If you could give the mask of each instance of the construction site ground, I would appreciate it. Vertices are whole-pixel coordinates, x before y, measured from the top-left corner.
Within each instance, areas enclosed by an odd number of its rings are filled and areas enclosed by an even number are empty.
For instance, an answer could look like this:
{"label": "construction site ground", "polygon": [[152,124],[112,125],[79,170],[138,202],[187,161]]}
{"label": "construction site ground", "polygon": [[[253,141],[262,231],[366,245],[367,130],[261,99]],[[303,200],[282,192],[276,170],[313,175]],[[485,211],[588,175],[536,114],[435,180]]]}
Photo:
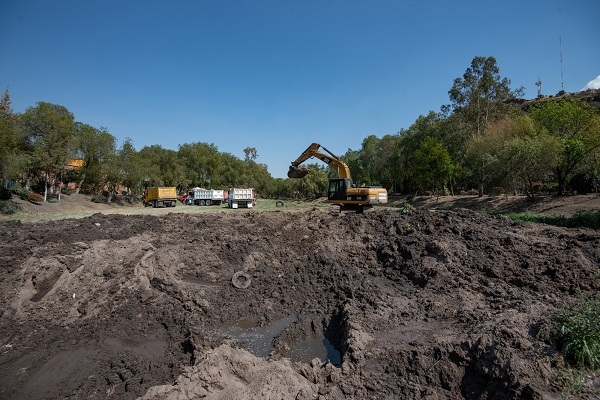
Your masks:
{"label": "construction site ground", "polygon": [[527,212],[569,216],[579,211],[600,210],[600,195],[545,197],[531,204],[523,197],[442,197],[392,198],[391,204],[363,213],[331,214],[325,202],[285,202],[283,207],[260,205],[253,209],[189,206],[155,209],[135,204],[96,204],[85,196],[71,195],[56,203],[32,204],[15,199],[23,208],[19,213],[0,217],[0,399],[565,399],[600,399],[600,375],[571,368],[552,345],[538,338],[538,332],[561,307],[578,302],[582,295],[597,295],[600,288],[600,232],[585,228],[566,228],[511,220],[498,212]]}

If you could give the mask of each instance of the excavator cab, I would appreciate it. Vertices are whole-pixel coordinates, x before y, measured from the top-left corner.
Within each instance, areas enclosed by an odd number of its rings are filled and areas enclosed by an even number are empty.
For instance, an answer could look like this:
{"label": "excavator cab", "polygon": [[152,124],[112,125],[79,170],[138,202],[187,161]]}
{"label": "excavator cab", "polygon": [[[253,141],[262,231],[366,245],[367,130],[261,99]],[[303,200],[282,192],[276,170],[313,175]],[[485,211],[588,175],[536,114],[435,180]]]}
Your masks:
{"label": "excavator cab", "polygon": [[332,179],[329,181],[328,196],[328,200],[347,200],[347,189],[352,186],[352,180],[348,178],[344,179],[343,177],[339,179]]}

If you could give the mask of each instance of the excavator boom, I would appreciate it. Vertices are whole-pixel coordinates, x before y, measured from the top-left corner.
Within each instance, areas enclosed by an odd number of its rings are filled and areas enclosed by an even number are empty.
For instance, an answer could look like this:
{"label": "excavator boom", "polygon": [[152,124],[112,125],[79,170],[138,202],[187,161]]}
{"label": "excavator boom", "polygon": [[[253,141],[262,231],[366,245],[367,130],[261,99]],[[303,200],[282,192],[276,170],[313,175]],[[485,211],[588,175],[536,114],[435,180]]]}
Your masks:
{"label": "excavator boom", "polygon": [[[348,167],[345,163],[326,148],[317,143],[312,143],[296,160],[292,162],[288,172],[288,178],[302,178],[309,173],[309,169],[299,166],[305,161],[310,158],[315,157],[326,163],[329,167],[337,171],[340,178],[350,178],[350,172]],[[325,153],[319,150],[321,147],[325,152]]]}

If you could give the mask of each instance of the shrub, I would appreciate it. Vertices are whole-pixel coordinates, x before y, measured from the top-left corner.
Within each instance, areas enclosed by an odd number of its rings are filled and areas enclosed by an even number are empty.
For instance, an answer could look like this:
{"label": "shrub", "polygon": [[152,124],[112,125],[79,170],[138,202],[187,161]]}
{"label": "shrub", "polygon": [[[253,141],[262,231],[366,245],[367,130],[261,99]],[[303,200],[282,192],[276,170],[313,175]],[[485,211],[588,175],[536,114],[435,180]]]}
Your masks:
{"label": "shrub", "polygon": [[29,192],[28,191],[24,199],[32,203],[39,203],[43,202],[44,199],[42,195],[39,194],[32,191]]}
{"label": "shrub", "polygon": [[73,193],[72,189],[67,186],[63,186],[61,189],[61,194],[69,195]]}
{"label": "shrub", "polygon": [[493,196],[499,196],[505,193],[505,189],[502,187],[492,187],[491,194]]}
{"label": "shrub", "polygon": [[13,214],[22,209],[18,204],[16,204],[9,200],[0,200],[0,214],[4,214],[6,215]]}
{"label": "shrub", "polygon": [[91,201],[95,203],[106,203],[106,198],[104,196],[100,195],[95,195],[91,197]]}
{"label": "shrub", "polygon": [[513,213],[507,215],[513,220],[530,222],[545,223],[551,225],[560,226],[569,228],[582,227],[586,227],[594,229],[600,229],[600,211],[593,212],[581,211],[570,217],[560,216],[534,215],[530,213],[517,214]]}
{"label": "shrub", "polygon": [[26,189],[21,185],[18,183],[14,182],[9,185],[8,189],[14,194],[18,196],[22,199],[25,199],[25,197],[28,191],[28,189]]}
{"label": "shrub", "polygon": [[579,305],[570,307],[563,307],[559,312],[556,319],[556,329],[554,337],[557,347],[568,361],[572,362],[576,367],[581,369],[585,368],[600,369],[600,296],[593,298],[583,296]]}
{"label": "shrub", "polygon": [[0,201],[3,201],[10,200],[12,196],[12,194],[9,189],[3,186],[1,187],[0,188]]}
{"label": "shrub", "polygon": [[411,204],[407,203],[404,203],[400,208],[400,213],[403,214],[410,214],[414,209],[414,208]]}

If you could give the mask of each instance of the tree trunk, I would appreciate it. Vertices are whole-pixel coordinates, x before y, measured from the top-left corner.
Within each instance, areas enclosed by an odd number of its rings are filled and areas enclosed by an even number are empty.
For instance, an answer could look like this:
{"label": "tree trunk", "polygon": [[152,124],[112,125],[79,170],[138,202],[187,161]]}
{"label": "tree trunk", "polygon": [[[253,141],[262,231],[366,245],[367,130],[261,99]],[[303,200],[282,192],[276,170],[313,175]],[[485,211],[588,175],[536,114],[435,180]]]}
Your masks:
{"label": "tree trunk", "polygon": [[79,194],[80,192],[81,187],[83,184],[85,180],[86,175],[84,172],[82,175],[82,178],[77,185],[75,189],[75,194]]}
{"label": "tree trunk", "polygon": [[49,174],[45,173],[44,196],[43,201],[46,202],[47,200],[48,184],[48,175]]}

